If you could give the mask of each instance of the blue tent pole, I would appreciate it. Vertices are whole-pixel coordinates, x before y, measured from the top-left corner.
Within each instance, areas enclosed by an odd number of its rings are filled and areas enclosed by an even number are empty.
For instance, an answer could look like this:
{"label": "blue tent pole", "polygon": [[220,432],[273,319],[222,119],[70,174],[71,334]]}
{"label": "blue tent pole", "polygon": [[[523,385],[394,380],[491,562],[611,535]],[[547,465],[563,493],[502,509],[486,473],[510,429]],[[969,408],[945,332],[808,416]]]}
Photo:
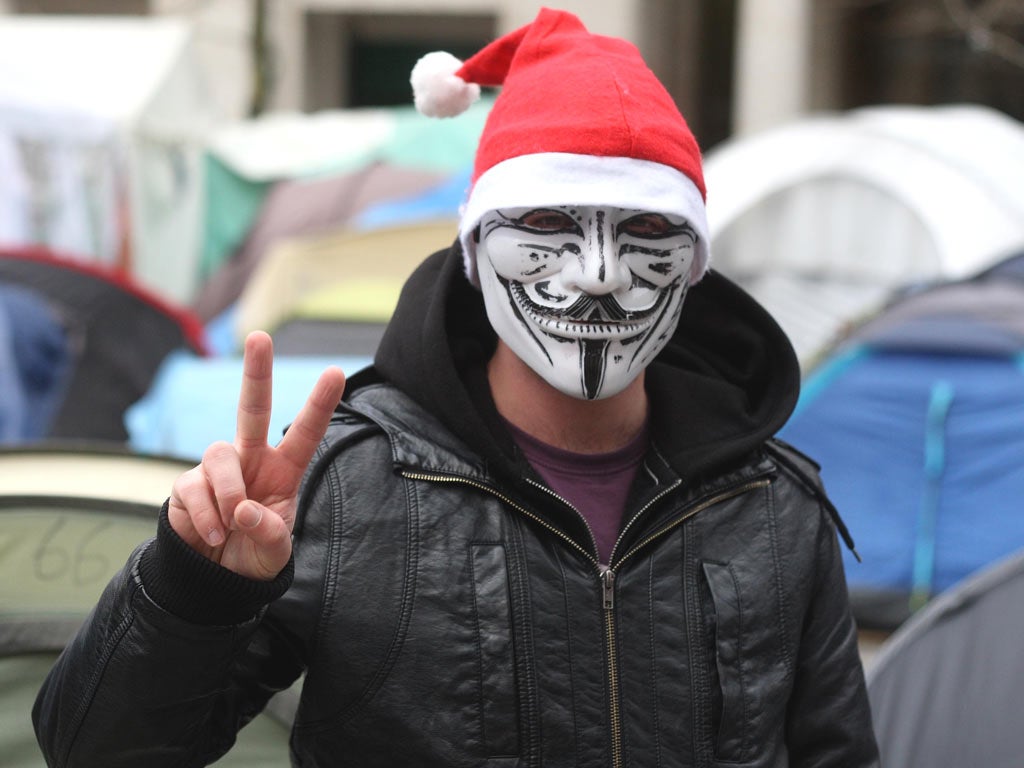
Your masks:
{"label": "blue tent pole", "polygon": [[925,484],[919,514],[915,544],[909,610],[916,611],[927,602],[933,591],[937,520],[942,478],[945,464],[946,440],[946,426],[949,413],[954,397],[954,387],[948,381],[940,380],[933,384],[927,411],[924,452],[924,470]]}

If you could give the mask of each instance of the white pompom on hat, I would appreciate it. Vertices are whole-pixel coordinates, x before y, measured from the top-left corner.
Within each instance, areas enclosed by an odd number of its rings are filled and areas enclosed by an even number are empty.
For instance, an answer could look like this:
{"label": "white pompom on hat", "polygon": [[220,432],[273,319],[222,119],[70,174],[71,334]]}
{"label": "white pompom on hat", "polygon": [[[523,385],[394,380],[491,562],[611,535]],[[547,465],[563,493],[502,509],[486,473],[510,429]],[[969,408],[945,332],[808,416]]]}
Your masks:
{"label": "white pompom on hat", "polygon": [[418,61],[412,70],[410,81],[413,88],[415,105],[419,112],[430,117],[453,117],[463,113],[480,97],[480,86],[474,83],[468,83],[455,74],[462,66],[462,62],[450,53],[439,51],[426,54]]}
{"label": "white pompom on hat", "polygon": [[583,205],[631,208],[684,216],[698,235],[692,281],[697,282],[707,269],[709,257],[704,184],[699,146],[673,100],[644,62],[635,46],[622,39],[591,34],[577,17],[567,12],[543,8],[533,22],[494,41],[463,63],[446,52],[427,53],[414,67],[411,79],[417,109],[427,116],[452,117],[466,110],[479,96],[479,86],[503,86],[486,120],[477,150],[469,195],[462,211],[459,228],[468,279],[477,284],[473,231],[485,213],[504,207]]}

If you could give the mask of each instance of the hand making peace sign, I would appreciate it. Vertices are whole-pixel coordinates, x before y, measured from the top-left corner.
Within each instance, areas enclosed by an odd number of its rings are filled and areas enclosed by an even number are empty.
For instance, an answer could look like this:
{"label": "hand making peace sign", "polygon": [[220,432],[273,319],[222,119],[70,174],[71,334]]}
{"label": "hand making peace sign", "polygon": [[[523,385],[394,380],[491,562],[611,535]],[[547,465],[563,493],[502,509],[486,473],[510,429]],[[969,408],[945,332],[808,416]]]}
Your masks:
{"label": "hand making peace sign", "polygon": [[291,536],[301,479],[323,435],[344,388],[345,378],[340,368],[330,367],[321,374],[308,399],[276,448],[267,442],[271,415],[273,350],[271,338],[264,332],[253,332],[245,340],[243,374],[238,406],[236,436],[233,444],[221,441],[208,446],[199,465],[180,476],[174,483],[169,502],[169,523],[181,538],[206,557],[239,574],[253,579],[272,580],[286,564],[291,556]]}

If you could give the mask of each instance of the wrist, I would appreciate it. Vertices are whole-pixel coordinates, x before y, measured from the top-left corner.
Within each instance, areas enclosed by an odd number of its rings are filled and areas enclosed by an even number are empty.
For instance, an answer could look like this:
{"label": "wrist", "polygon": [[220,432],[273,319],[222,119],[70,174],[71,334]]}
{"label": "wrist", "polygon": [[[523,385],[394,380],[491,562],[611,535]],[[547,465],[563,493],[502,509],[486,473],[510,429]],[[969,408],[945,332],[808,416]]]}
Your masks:
{"label": "wrist", "polygon": [[294,576],[294,560],[290,558],[285,566],[274,579],[265,581],[247,578],[216,563],[193,549],[174,531],[167,518],[166,502],[159,514],[156,540],[140,555],[139,572],[145,592],[160,607],[190,622],[207,625],[239,624],[252,618],[264,607],[287,591]]}

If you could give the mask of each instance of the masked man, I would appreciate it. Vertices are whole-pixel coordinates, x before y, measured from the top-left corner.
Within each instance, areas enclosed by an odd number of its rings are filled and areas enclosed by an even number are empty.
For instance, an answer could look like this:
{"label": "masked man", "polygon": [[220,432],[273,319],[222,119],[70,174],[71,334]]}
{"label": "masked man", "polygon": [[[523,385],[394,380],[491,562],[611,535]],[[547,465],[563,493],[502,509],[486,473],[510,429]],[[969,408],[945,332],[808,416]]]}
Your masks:
{"label": "masked man", "polygon": [[468,106],[481,85],[502,86],[483,133],[456,244],[428,258],[408,281],[372,368],[354,375],[339,406],[343,376],[329,369],[278,446],[267,445],[271,351],[264,333],[248,338],[236,440],[211,446],[200,465],[177,480],[153,541],[140,546],[51,674],[33,710],[38,736],[51,765],[199,766],[216,760],[273,693],[305,676],[291,742],[295,766],[414,766],[867,766],[877,759],[835,529],[846,535],[809,461],[771,438],[794,407],[800,374],[790,344],[769,315],[727,279],[707,271],[709,255],[699,148],[682,117],[631,44],[591,34],[570,14],[543,9],[533,23],[498,40],[464,63],[432,53],[413,72],[417,104],[426,115],[449,116]]}

